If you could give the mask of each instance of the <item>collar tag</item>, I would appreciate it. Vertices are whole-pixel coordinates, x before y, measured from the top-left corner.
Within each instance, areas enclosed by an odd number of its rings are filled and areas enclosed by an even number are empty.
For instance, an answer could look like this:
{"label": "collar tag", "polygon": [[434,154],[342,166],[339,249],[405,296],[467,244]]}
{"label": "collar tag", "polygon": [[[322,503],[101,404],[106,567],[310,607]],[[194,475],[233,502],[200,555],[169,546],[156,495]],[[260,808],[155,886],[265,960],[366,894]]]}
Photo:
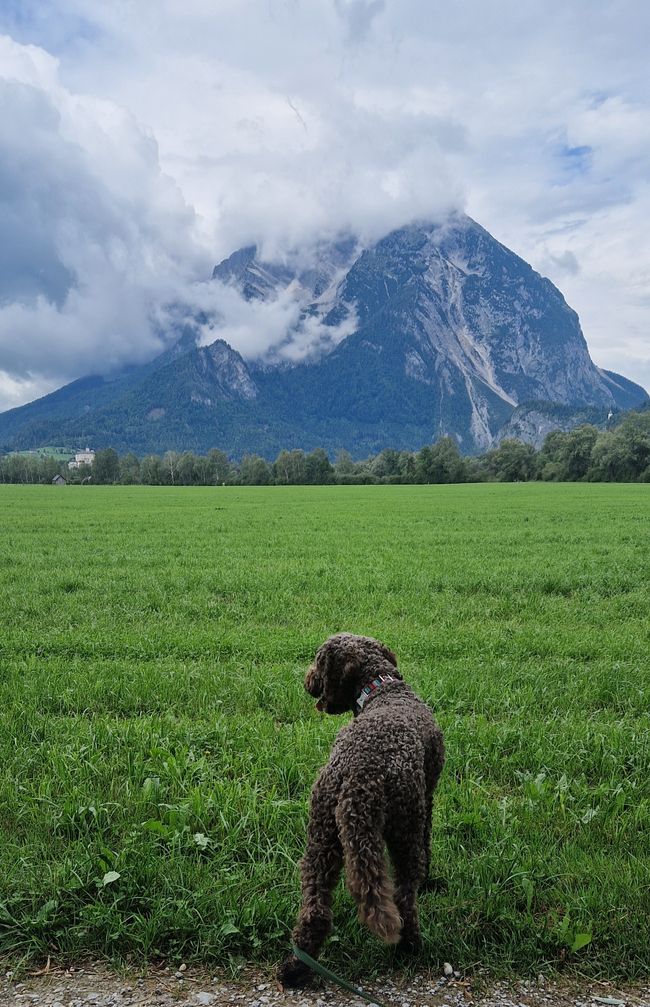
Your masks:
{"label": "collar tag", "polygon": [[370,697],[380,686],[386,682],[397,681],[390,675],[379,675],[372,682],[365,686],[363,688],[356,700],[356,706],[358,707],[359,711],[362,710],[366,702]]}

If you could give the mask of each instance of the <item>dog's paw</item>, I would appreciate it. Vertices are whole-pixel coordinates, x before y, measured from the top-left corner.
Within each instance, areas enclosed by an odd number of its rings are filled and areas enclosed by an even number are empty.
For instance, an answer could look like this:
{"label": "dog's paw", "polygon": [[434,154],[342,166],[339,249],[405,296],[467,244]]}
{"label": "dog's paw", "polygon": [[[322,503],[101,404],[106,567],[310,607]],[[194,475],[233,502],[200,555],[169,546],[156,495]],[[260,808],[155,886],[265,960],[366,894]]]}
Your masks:
{"label": "dog's paw", "polygon": [[301,988],[307,986],[313,980],[313,974],[311,969],[294,955],[288,955],[278,969],[276,976],[278,983],[281,988]]}
{"label": "dog's paw", "polygon": [[403,933],[401,938],[395,949],[396,954],[400,957],[414,956],[420,953],[422,949],[422,940],[419,933]]}

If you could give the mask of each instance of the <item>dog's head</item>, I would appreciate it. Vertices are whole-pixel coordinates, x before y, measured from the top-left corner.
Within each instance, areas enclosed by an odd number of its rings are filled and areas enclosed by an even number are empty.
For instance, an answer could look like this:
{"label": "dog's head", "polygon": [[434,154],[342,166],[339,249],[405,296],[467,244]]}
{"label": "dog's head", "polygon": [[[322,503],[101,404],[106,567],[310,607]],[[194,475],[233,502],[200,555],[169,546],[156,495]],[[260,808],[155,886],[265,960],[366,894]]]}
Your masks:
{"label": "dog's head", "polygon": [[394,677],[400,679],[395,654],[382,643],[372,638],[343,633],[330,637],[319,649],[305,679],[305,690],[318,700],[316,706],[319,711],[333,714],[337,714],[352,710],[362,687],[376,675],[389,672]]}

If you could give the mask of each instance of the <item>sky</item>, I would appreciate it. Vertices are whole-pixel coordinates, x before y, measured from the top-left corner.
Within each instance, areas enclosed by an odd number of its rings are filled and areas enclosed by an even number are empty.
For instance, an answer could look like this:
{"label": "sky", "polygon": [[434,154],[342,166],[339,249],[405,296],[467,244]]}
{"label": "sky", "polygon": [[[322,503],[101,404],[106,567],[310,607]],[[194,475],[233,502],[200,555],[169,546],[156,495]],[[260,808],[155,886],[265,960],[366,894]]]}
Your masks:
{"label": "sky", "polygon": [[231,297],[224,303],[209,278],[214,264],[240,246],[256,242],[270,258],[350,230],[366,243],[413,219],[441,219],[451,208],[465,211],[557,285],[578,313],[594,361],[650,388],[650,76],[647,71],[650,6],[643,0],[447,0],[157,0],[0,0],[0,411],[30,400],[77,377],[149,359],[163,349],[185,311],[219,311],[235,347],[250,355],[262,353],[293,313],[290,303],[248,312]]}

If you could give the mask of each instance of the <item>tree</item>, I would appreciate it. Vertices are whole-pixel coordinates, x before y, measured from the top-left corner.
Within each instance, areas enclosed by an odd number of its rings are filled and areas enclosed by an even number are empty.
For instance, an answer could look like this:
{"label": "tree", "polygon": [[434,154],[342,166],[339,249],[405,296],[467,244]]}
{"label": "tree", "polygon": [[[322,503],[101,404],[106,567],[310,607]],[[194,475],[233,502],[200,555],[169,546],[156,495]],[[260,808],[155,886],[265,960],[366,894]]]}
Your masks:
{"label": "tree", "polygon": [[213,484],[221,484],[230,482],[232,479],[233,471],[231,462],[227,455],[221,450],[215,448],[208,451],[207,460],[208,481]]}
{"label": "tree", "polygon": [[634,477],[632,459],[628,444],[615,432],[604,432],[598,437],[592,453],[592,464],[588,475],[591,481],[631,481]]}
{"label": "tree", "polygon": [[45,456],[40,459],[39,471],[39,480],[43,483],[50,484],[55,476],[61,474],[67,476],[63,471],[62,464],[55,458],[51,456]]}
{"label": "tree", "polygon": [[341,449],[337,454],[334,465],[334,471],[337,478],[340,476],[352,476],[355,472],[355,464],[350,453],[346,449]]}
{"label": "tree", "polygon": [[499,481],[507,482],[518,481],[525,481],[535,478],[537,470],[537,458],[534,448],[515,439],[505,439],[498,448],[487,453],[484,457],[488,473]]}
{"label": "tree", "polygon": [[273,475],[276,483],[285,485],[290,484],[304,484],[306,481],[306,464],[305,455],[302,450],[296,450],[290,451],[283,450],[278,455],[273,465]]}
{"label": "tree", "polygon": [[101,484],[114,484],[118,482],[120,477],[120,467],[119,458],[116,451],[112,448],[97,451],[93,460],[91,467],[93,482]]}
{"label": "tree", "polygon": [[28,481],[29,473],[26,456],[13,453],[6,456],[3,460],[3,481],[10,483],[24,483]]}
{"label": "tree", "polygon": [[381,451],[373,460],[371,467],[372,473],[382,479],[388,479],[392,477],[396,477],[400,475],[399,466],[400,456],[398,451],[389,448]]}
{"label": "tree", "polygon": [[443,483],[455,483],[464,481],[466,473],[465,463],[460,453],[457,442],[451,436],[445,436],[438,440],[432,448],[430,459],[432,470],[432,481]]}
{"label": "tree", "polygon": [[593,449],[598,436],[598,430],[592,425],[584,424],[568,432],[560,431],[553,431],[547,435],[539,457],[539,467],[543,480],[564,480],[578,481],[585,478],[591,465]]}
{"label": "tree", "polygon": [[213,485],[215,481],[213,475],[212,468],[207,457],[199,455],[194,455],[194,479],[196,485]]}
{"label": "tree", "polygon": [[430,445],[426,445],[415,455],[415,469],[416,481],[419,483],[427,483],[431,482],[431,476],[432,466],[431,455],[432,449]]}
{"label": "tree", "polygon": [[399,474],[403,483],[415,483],[417,479],[416,457],[414,453],[407,451],[402,451],[399,456],[398,469]]}
{"label": "tree", "polygon": [[128,453],[120,458],[119,464],[120,476],[120,482],[125,485],[132,485],[140,483],[140,462],[137,456],[133,453]]}
{"label": "tree", "polygon": [[553,430],[546,437],[538,457],[539,467],[541,478],[546,481],[561,481],[567,478],[567,471],[565,463],[565,448],[567,432],[559,430]]}
{"label": "tree", "polygon": [[550,461],[560,461],[564,453],[564,447],[568,432],[557,429],[549,432],[544,441],[540,453],[542,455]]}
{"label": "tree", "polygon": [[65,473],[65,477],[70,483],[78,484],[89,483],[93,481],[93,471],[92,464],[83,463],[75,468],[70,469]]}
{"label": "tree", "polygon": [[334,471],[328,457],[327,453],[321,448],[317,448],[305,457],[305,481],[309,484],[325,484],[333,482],[334,478]]}
{"label": "tree", "polygon": [[176,473],[176,482],[180,485],[196,485],[199,481],[199,472],[197,468],[197,458],[192,452],[184,452],[178,459]]}
{"label": "tree", "polygon": [[466,475],[466,462],[460,454],[458,446],[454,438],[447,436],[440,438],[433,446],[425,446],[415,457],[415,474],[418,482],[435,483],[452,483],[465,481]]}
{"label": "tree", "polygon": [[266,460],[257,455],[245,455],[242,459],[240,467],[240,477],[242,485],[266,485],[270,483],[272,479],[272,474],[270,466]]}
{"label": "tree", "polygon": [[162,466],[163,477],[165,484],[175,485],[177,481],[180,458],[180,453],[170,450],[163,455]]}
{"label": "tree", "polygon": [[650,464],[650,411],[628,413],[616,431],[627,443],[634,477],[640,476]]}
{"label": "tree", "polygon": [[604,432],[599,435],[592,452],[592,464],[587,476],[594,481],[634,481],[641,478],[650,464],[650,411],[629,413],[615,430]]}
{"label": "tree", "polygon": [[598,436],[598,430],[593,425],[582,425],[569,432],[565,443],[563,460],[566,467],[567,475],[570,480],[582,480],[586,475],[591,463],[592,452]]}

